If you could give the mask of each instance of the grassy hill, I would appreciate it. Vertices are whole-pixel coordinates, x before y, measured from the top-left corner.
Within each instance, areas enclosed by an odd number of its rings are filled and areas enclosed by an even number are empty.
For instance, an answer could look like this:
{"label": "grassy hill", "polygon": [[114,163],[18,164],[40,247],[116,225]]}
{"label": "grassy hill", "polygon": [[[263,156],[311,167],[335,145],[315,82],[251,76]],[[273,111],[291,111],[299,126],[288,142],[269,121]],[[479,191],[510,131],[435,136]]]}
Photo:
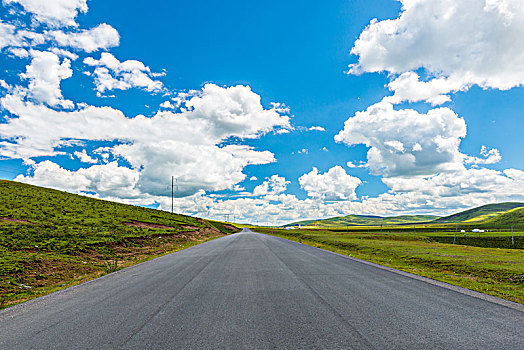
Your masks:
{"label": "grassy hill", "polygon": [[41,295],[59,288],[71,285],[165,253],[178,250],[205,240],[237,231],[234,227],[197,218],[91,198],[50,189],[0,179],[0,307]]}
{"label": "grassy hill", "polygon": [[510,210],[520,207],[524,207],[524,203],[514,202],[507,202],[501,203],[489,204],[474,208],[464,211],[448,216],[440,218],[434,221],[434,223],[470,223],[481,222],[505,213]]}
{"label": "grassy hill", "polygon": [[516,202],[506,202],[502,203],[489,204],[453,214],[449,216],[443,217],[428,215],[407,215],[386,217],[367,215],[350,215],[319,220],[308,220],[291,223],[285,226],[294,226],[298,225],[311,227],[324,228],[329,228],[349,226],[369,226],[392,225],[420,224],[422,223],[441,224],[454,223],[473,224],[480,223],[491,226],[496,225],[505,225],[513,223],[522,226],[524,223],[520,213],[519,208],[524,209],[524,203]]}
{"label": "grassy hill", "polygon": [[414,223],[430,222],[440,217],[437,216],[427,215],[408,215],[385,217],[366,215],[350,215],[346,216],[338,217],[320,220],[312,220],[302,221],[286,225],[287,226],[293,226],[297,225],[306,226],[312,226],[326,228],[332,227],[355,226],[369,226],[392,225]]}
{"label": "grassy hill", "polygon": [[520,227],[524,227],[524,207],[519,207],[510,210],[487,220],[485,222],[486,225],[495,226],[507,226],[514,225]]}

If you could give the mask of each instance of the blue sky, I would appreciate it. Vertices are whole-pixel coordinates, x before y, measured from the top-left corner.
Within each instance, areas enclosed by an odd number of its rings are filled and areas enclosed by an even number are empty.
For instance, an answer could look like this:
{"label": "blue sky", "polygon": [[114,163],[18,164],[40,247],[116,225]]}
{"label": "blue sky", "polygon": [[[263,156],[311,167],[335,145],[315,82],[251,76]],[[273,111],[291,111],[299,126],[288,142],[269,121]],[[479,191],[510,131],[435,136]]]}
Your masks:
{"label": "blue sky", "polygon": [[524,200],[524,140],[520,135],[524,103],[524,41],[523,37],[524,5],[516,0],[418,1],[332,1],[324,3],[299,1],[248,3],[240,1],[150,2],[115,2],[90,0],[3,0],[0,9],[0,105],[0,177],[135,204],[170,210],[170,176],[177,178],[176,211],[220,220],[229,212],[242,222],[281,223],[302,219],[355,214],[395,215],[402,213],[444,214],[489,202]]}

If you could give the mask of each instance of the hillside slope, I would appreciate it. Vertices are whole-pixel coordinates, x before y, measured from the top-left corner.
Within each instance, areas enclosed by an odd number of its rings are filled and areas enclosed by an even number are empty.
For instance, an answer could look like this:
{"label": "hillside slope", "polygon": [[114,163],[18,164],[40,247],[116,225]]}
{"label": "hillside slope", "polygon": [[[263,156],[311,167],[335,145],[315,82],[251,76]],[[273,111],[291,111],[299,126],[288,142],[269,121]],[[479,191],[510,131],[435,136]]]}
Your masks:
{"label": "hillside slope", "polygon": [[484,222],[486,225],[495,226],[506,226],[514,225],[520,227],[524,227],[524,207],[519,207],[508,211],[495,217],[489,219]]}
{"label": "hillside slope", "polygon": [[310,220],[297,222],[286,225],[287,226],[294,226],[299,225],[306,226],[323,227],[327,228],[331,227],[354,226],[371,226],[390,225],[414,223],[429,222],[439,218],[438,216],[426,215],[408,215],[385,217],[366,215],[350,215],[346,216],[338,217],[320,220]]}
{"label": "hillside slope", "polygon": [[434,223],[462,223],[460,222],[469,223],[480,222],[497,216],[505,213],[510,210],[520,207],[524,207],[524,203],[514,202],[506,202],[500,203],[489,204],[474,208],[464,211],[448,216],[440,218],[434,221]]}
{"label": "hillside slope", "polygon": [[43,294],[59,286],[72,284],[155,256],[180,249],[208,239],[237,231],[234,227],[197,218],[97,199],[11,181],[0,180],[0,303],[19,301]]}

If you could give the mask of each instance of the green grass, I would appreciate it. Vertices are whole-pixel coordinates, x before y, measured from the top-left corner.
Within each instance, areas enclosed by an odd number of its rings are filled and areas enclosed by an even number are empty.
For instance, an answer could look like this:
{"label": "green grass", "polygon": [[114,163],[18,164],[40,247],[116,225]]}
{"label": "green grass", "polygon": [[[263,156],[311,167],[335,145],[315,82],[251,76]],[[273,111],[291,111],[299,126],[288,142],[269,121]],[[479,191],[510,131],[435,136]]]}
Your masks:
{"label": "green grass", "polygon": [[70,286],[154,257],[188,247],[203,241],[238,231],[235,227],[218,222],[91,198],[0,179],[0,307],[4,307],[33,298],[64,287]]}
{"label": "green grass", "polygon": [[391,225],[411,223],[416,223],[429,222],[439,218],[438,216],[426,215],[407,215],[387,217],[360,215],[349,215],[320,220],[311,220],[301,221],[286,225],[287,226],[294,226],[299,225],[311,227],[325,228],[351,226],[363,226]]}
{"label": "green grass", "polygon": [[510,210],[520,207],[524,207],[524,203],[514,202],[506,202],[500,203],[489,204],[474,208],[464,211],[445,217],[440,218],[434,221],[434,223],[446,223],[477,222],[485,220],[496,217]]}
{"label": "green grass", "polygon": [[[353,231],[311,230],[307,229],[293,230],[269,229],[257,229],[256,231],[273,235],[318,247],[398,269],[517,302],[524,303],[524,253],[522,249],[487,248],[436,242],[439,237],[453,238],[453,233],[449,232],[442,233],[437,230],[422,232],[416,234],[407,232],[385,233],[380,234],[375,227],[370,233],[363,231]],[[475,236],[474,239],[481,240],[490,236]],[[521,231],[517,237],[522,245]]]}
{"label": "green grass", "polygon": [[492,226],[508,226],[513,225],[522,227],[524,224],[524,208],[520,207],[508,211],[502,214],[492,218],[486,220],[486,224]]}

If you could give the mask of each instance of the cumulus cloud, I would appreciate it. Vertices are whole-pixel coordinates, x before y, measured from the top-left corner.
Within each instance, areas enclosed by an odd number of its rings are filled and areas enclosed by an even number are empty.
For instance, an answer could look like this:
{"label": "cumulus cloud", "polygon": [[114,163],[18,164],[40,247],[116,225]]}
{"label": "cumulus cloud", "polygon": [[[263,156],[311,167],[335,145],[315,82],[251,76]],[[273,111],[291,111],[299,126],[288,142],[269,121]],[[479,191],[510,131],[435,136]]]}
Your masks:
{"label": "cumulus cloud", "polygon": [[324,199],[322,200],[332,201],[353,200],[357,198],[356,196],[355,189],[362,183],[359,178],[348,175],[341,166],[334,166],[325,173],[323,174],[319,173],[317,168],[313,167],[312,171],[303,175],[299,178],[299,182],[302,189],[306,191],[310,197]]}
{"label": "cumulus cloud", "polygon": [[62,147],[64,140],[68,144],[75,140],[84,141],[111,141],[117,144],[98,152],[106,154],[106,159],[114,158],[126,160],[139,175],[135,185],[143,194],[166,195],[165,183],[172,175],[178,179],[180,196],[193,194],[202,189],[209,191],[229,189],[245,179],[244,167],[251,164],[266,164],[275,160],[273,154],[267,151],[259,151],[245,145],[223,145],[229,137],[256,138],[276,127],[285,127],[289,125],[289,117],[271,109],[265,109],[260,103],[260,96],[244,85],[225,88],[207,83],[200,92],[187,101],[188,109],[177,113],[168,111],[160,112],[150,118],[139,116],[128,118],[121,111],[108,107],[85,106],[74,111],[59,111],[21,99],[15,94],[8,95],[0,100],[3,107],[15,117],[0,125],[0,137],[8,141],[0,141],[0,153],[6,157],[28,159],[39,156],[54,156],[63,153]]}
{"label": "cumulus cloud", "polygon": [[[132,88],[140,88],[152,92],[158,92],[162,90],[163,86],[162,82],[152,79],[153,75],[149,67],[145,66],[142,62],[135,60],[128,60],[121,62],[110,53],[103,52],[99,60],[89,57],[83,60],[85,64],[96,67],[93,74],[97,91],[103,93],[108,90],[126,90]],[[172,109],[171,101],[165,101],[161,106],[166,108],[168,102]]]}
{"label": "cumulus cloud", "polygon": [[169,101],[165,101],[160,104],[160,107],[167,109],[173,109],[176,107]]}
{"label": "cumulus cloud", "polygon": [[428,177],[406,177],[384,178],[383,182],[392,190],[378,197],[374,201],[384,200],[406,211],[415,209],[432,208],[438,210],[449,210],[453,208],[459,208],[483,205],[483,204],[502,201],[521,201],[524,197],[524,172],[514,169],[509,169],[502,171],[482,168],[476,169],[472,168],[452,173],[443,173]]}
{"label": "cumulus cloud", "polygon": [[82,30],[75,32],[66,32],[59,30],[50,31],[47,33],[58,45],[82,50],[89,53],[95,51],[108,49],[119,45],[120,38],[117,30],[107,24],[103,23],[91,29]]}
{"label": "cumulus cloud", "polygon": [[285,178],[275,174],[269,178],[260,185],[256,186],[253,191],[254,196],[258,196],[272,194],[272,195],[279,194],[285,192],[287,188],[287,183],[291,183],[285,179]]}
{"label": "cumulus cloud", "polygon": [[26,47],[40,44],[44,43],[46,39],[44,35],[17,28],[14,24],[6,23],[0,20],[0,49],[7,47]]}
{"label": "cumulus cloud", "polygon": [[386,176],[419,175],[431,175],[441,172],[450,172],[463,169],[463,160],[465,156],[459,150],[460,140],[466,136],[466,125],[465,121],[448,108],[439,108],[430,110],[425,114],[421,114],[414,110],[409,109],[395,110],[392,104],[384,102],[370,106],[367,110],[359,112],[345,122],[344,129],[335,136],[335,141],[350,145],[363,144],[370,147],[367,154],[368,164],[373,174]]}
{"label": "cumulus cloud", "polygon": [[385,71],[396,74],[423,69],[429,80],[421,83],[417,74],[411,73],[400,77],[389,86],[395,93],[390,102],[405,100],[409,101],[426,100],[436,105],[448,100],[445,94],[452,91],[463,90],[475,85],[485,88],[494,88],[504,90],[524,84],[524,39],[522,35],[524,28],[524,3],[519,0],[468,0],[464,1],[442,0],[402,0],[402,11],[399,17],[392,20],[372,20],[356,41],[350,53],[358,56],[358,62],[350,67],[350,73],[377,72]]}
{"label": "cumulus cloud", "polygon": [[43,23],[54,26],[77,26],[75,19],[78,13],[86,13],[88,9],[87,0],[3,0],[3,4],[10,4],[19,3],[24,9],[24,10],[33,14],[36,20]]}
{"label": "cumulus cloud", "polygon": [[320,126],[313,126],[308,129],[310,131],[325,131],[325,128],[324,128]]}
{"label": "cumulus cloud", "polygon": [[135,198],[141,195],[135,187],[139,175],[137,170],[120,166],[115,162],[102,165],[94,165],[88,168],[75,171],[71,171],[63,168],[51,161],[47,160],[32,165],[33,176],[19,175],[14,180],[62,190],[76,192],[81,192],[86,191],[95,192],[101,196],[113,196],[117,198]]}
{"label": "cumulus cloud", "polygon": [[81,162],[86,163],[91,163],[96,164],[97,162],[97,160],[88,155],[85,149],[81,150],[83,151],[75,151],[74,154],[77,158],[79,158]]}
{"label": "cumulus cloud", "polygon": [[471,164],[494,164],[499,162],[502,158],[498,149],[494,148],[490,149],[483,145],[481,148],[480,153],[482,157],[482,158],[478,157],[474,157],[468,156],[465,160],[466,163]]}
{"label": "cumulus cloud", "polygon": [[413,72],[407,72],[402,74],[388,84],[388,88],[392,91],[394,91],[394,95],[385,97],[384,101],[394,104],[398,104],[405,101],[410,102],[426,101],[433,105],[439,105],[452,100],[446,93],[459,91],[464,89],[463,84],[459,81],[454,81],[449,78],[437,78],[427,81],[421,81],[419,75]]}
{"label": "cumulus cloud", "polygon": [[54,47],[49,50],[58,56],[68,58],[73,61],[77,59],[78,59],[78,55],[67,50],[62,49],[55,47]]}
{"label": "cumulus cloud", "polygon": [[[322,218],[352,214],[390,215],[410,213],[431,214],[450,214],[464,208],[508,200],[520,201],[524,200],[524,172],[516,169],[508,169],[501,172],[488,169],[465,169],[460,171],[426,177],[390,178],[389,185],[395,189],[371,198],[365,196],[360,200],[327,201],[320,196],[310,197],[302,200],[293,195],[284,193],[257,197],[249,197],[230,199],[220,199],[207,195],[202,191],[188,197],[175,199],[175,206],[178,211],[188,214],[223,219],[223,212],[233,213],[239,221],[272,225],[278,225],[308,218]],[[168,198],[161,198],[157,200],[165,209],[171,206]]]}
{"label": "cumulus cloud", "polygon": [[29,57],[29,53],[26,49],[17,47],[12,47],[8,49],[9,53],[19,58],[25,58]]}
{"label": "cumulus cloud", "polygon": [[74,106],[72,101],[64,100],[60,87],[61,80],[72,77],[72,72],[69,59],[65,59],[61,62],[57,55],[48,51],[39,51],[31,50],[30,54],[32,58],[31,63],[26,66],[26,72],[19,75],[24,79],[29,80],[28,91],[29,97],[40,103],[45,103],[51,106],[61,106],[67,108],[71,108]]}

